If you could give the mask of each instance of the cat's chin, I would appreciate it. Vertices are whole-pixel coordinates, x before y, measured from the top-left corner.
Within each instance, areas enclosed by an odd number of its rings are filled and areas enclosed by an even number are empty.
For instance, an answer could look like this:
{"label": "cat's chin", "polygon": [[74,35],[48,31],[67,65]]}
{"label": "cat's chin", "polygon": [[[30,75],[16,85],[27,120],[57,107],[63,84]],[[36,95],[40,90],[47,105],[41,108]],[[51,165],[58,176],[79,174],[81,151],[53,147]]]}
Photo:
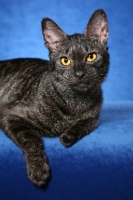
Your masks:
{"label": "cat's chin", "polygon": [[74,87],[74,90],[76,90],[80,92],[88,92],[91,88],[92,90],[92,84],[88,85],[88,84],[81,83],[79,84],[74,85],[73,89]]}

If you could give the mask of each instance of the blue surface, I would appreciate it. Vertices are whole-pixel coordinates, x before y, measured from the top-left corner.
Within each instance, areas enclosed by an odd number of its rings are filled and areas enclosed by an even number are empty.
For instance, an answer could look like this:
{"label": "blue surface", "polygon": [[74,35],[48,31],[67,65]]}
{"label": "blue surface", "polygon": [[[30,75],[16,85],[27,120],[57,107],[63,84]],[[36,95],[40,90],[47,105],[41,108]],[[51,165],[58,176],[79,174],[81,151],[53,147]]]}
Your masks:
{"label": "blue surface", "polygon": [[13,58],[20,57],[37,57],[41,58],[48,59],[48,52],[44,45],[41,29],[41,25],[40,23],[43,17],[47,17],[51,18],[68,34],[72,34],[76,32],[82,33],[84,30],[89,19],[91,15],[96,9],[100,8],[104,9],[107,14],[109,23],[109,39],[108,44],[110,48],[109,51],[111,55],[111,59],[110,72],[107,80],[103,87],[104,87],[104,97],[105,101],[110,101],[133,100],[133,77],[133,58],[132,54],[133,50],[133,0],[114,0],[110,1],[104,0],[71,0],[49,0],[28,0],[9,0],[11,1],[0,0],[0,60]]}
{"label": "blue surface", "polygon": [[104,104],[100,119],[98,128],[89,135],[85,137],[78,142],[71,148],[66,148],[61,145],[58,137],[51,139],[45,138],[44,141],[46,154],[47,154],[52,171],[51,172],[51,179],[46,189],[44,191],[33,186],[27,178],[25,164],[21,150],[0,131],[0,145],[1,149],[0,154],[0,200],[26,200],[30,199],[35,200],[76,200],[129,200],[133,200],[133,102],[126,102],[108,103]]}

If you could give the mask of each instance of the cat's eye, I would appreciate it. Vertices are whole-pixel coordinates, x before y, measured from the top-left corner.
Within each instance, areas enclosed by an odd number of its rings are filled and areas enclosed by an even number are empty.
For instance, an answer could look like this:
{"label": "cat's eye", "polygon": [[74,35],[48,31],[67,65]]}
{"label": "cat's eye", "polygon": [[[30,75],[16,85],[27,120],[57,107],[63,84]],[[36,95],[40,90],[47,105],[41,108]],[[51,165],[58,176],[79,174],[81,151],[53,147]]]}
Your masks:
{"label": "cat's eye", "polygon": [[86,58],[87,62],[94,62],[92,61],[96,60],[97,56],[96,53],[91,53],[87,56],[87,60]]}
{"label": "cat's eye", "polygon": [[65,66],[70,66],[71,62],[71,60],[70,59],[66,57],[62,57],[61,60],[61,64]]}

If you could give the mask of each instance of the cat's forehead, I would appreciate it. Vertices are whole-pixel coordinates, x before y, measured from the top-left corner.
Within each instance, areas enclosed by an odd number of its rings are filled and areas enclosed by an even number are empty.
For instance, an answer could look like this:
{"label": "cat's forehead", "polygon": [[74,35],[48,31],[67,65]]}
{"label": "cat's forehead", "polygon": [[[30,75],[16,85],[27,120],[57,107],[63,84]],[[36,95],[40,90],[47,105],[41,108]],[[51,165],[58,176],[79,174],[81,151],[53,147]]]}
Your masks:
{"label": "cat's forehead", "polygon": [[81,52],[86,52],[93,51],[93,50],[97,51],[101,50],[101,46],[95,38],[89,37],[91,38],[86,38],[81,34],[76,34],[69,36],[69,42],[67,42],[66,47],[66,51],[69,52],[79,51],[79,52],[83,51]]}

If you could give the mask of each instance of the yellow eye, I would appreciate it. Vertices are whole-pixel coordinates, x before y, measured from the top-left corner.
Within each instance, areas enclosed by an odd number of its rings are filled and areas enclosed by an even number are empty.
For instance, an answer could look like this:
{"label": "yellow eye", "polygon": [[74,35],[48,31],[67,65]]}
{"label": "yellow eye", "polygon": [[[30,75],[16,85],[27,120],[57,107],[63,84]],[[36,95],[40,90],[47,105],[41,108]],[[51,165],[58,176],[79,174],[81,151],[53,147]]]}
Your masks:
{"label": "yellow eye", "polygon": [[96,53],[90,53],[87,57],[87,61],[90,62],[94,61],[94,59],[95,61],[97,57]]}
{"label": "yellow eye", "polygon": [[61,60],[61,64],[65,66],[69,66],[71,64],[71,60],[70,59],[66,57],[62,57]]}

